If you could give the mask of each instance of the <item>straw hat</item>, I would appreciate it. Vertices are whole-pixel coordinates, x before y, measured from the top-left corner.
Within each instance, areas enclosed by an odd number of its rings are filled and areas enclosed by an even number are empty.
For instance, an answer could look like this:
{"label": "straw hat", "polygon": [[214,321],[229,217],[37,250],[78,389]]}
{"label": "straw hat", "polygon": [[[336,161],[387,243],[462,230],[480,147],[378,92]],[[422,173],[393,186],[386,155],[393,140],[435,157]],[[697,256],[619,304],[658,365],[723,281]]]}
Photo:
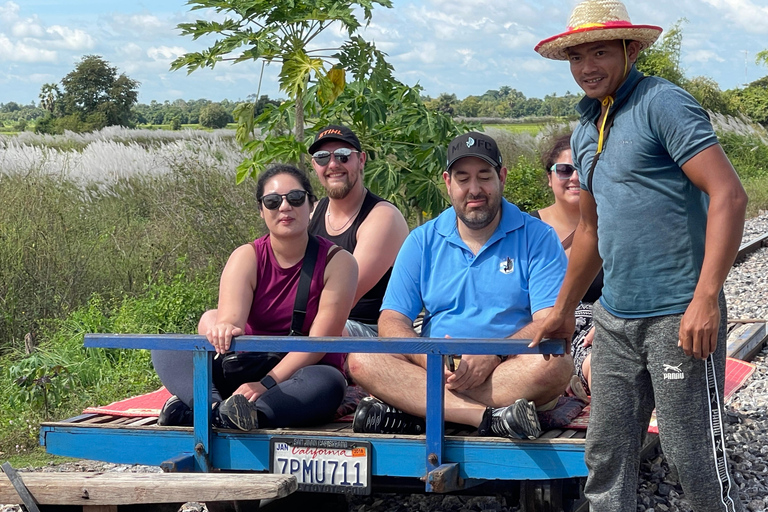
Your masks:
{"label": "straw hat", "polygon": [[622,39],[638,41],[641,46],[641,50],[646,49],[654,43],[662,32],[662,27],[650,25],[632,25],[624,3],[617,0],[585,0],[574,8],[568,22],[567,31],[542,41],[535,47],[535,51],[547,58],[557,60],[567,60],[566,48],[590,42]]}

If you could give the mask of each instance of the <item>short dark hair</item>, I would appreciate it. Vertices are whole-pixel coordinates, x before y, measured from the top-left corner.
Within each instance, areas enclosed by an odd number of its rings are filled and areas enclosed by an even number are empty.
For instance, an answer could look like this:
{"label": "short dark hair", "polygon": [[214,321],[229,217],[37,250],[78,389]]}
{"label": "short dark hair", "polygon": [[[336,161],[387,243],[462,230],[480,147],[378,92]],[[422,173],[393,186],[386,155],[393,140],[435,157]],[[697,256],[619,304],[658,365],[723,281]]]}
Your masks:
{"label": "short dark hair", "polygon": [[[256,192],[256,197],[261,198],[264,193],[264,188],[267,181],[272,178],[278,175],[287,174],[293,177],[299,182],[301,186],[308,194],[308,199],[310,203],[310,211],[317,200],[312,187],[310,180],[306,174],[296,167],[288,164],[273,164],[260,174],[257,181]],[[263,208],[261,202],[259,202],[259,209]]]}
{"label": "short dark hair", "polygon": [[570,145],[571,133],[561,135],[555,138],[551,143],[548,150],[542,155],[542,163],[546,172],[549,173],[553,164],[557,163],[557,158],[563,151],[571,149]]}

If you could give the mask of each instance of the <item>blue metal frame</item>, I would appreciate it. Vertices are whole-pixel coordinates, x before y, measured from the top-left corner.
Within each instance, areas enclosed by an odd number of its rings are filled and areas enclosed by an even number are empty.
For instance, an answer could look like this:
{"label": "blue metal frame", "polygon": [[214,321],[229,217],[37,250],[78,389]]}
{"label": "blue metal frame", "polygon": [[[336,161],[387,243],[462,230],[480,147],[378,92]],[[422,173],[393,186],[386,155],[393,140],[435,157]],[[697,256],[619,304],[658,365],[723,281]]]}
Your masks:
{"label": "blue metal frame", "polygon": [[[583,457],[583,443],[557,441],[514,441],[498,438],[446,437],[444,429],[444,385],[443,354],[564,354],[565,344],[562,340],[546,340],[533,349],[528,347],[529,340],[398,338],[379,339],[240,336],[234,341],[231,349],[239,351],[409,353],[427,355],[427,408],[425,436],[404,436],[366,435],[364,440],[372,442],[372,474],[424,478],[426,492],[454,491],[461,483],[444,481],[447,474],[465,481],[495,479],[506,480],[567,478],[586,476],[587,472]],[[173,467],[193,466],[195,471],[228,470],[267,470],[269,466],[269,444],[272,434],[259,432],[251,433],[213,432],[210,424],[212,347],[202,335],[135,335],[89,334],[85,338],[85,347],[173,350],[192,350],[194,354],[194,403],[209,405],[195,408],[193,429],[107,428],[83,426],[45,425],[41,430],[41,442],[51,453],[117,462],[159,465],[165,463]],[[318,431],[316,438],[356,439],[356,438]],[[274,433],[285,437],[288,432]]]}

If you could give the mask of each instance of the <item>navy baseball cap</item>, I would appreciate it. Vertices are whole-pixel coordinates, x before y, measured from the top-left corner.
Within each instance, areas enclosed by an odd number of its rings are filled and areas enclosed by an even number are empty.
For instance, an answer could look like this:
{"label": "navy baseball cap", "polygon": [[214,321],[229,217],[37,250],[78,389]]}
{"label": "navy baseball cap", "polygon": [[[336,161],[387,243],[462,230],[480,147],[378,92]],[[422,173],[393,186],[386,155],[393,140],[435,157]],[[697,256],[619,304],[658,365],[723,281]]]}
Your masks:
{"label": "navy baseball cap", "polygon": [[458,160],[465,157],[475,157],[483,159],[495,168],[502,168],[502,156],[494,139],[486,134],[477,132],[470,132],[456,137],[449,143],[447,150],[447,171]]}
{"label": "navy baseball cap", "polygon": [[313,143],[309,148],[309,153],[312,154],[316,152],[323,143],[330,140],[339,140],[347,143],[353,146],[358,151],[362,151],[361,145],[359,140],[355,133],[346,126],[338,125],[329,125],[318,132]]}

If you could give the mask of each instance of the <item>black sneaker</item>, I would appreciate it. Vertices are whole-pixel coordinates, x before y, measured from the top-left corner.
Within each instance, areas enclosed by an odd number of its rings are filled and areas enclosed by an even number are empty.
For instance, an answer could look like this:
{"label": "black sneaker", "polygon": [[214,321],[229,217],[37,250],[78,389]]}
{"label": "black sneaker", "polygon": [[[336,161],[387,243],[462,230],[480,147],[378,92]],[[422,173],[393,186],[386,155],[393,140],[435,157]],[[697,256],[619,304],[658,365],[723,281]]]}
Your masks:
{"label": "black sneaker", "polygon": [[425,420],[395,408],[374,397],[365,397],[360,401],[355,412],[353,422],[353,432],[363,433],[405,434],[422,435],[425,430]]}
{"label": "black sneaker", "polygon": [[494,436],[523,439],[535,439],[539,437],[542,431],[539,422],[536,410],[535,404],[525,399],[518,399],[516,402],[509,406],[502,408],[488,409],[486,413],[491,417],[484,419],[484,423],[489,423],[489,425],[482,426],[479,430],[480,435]]}
{"label": "black sneaker", "polygon": [[230,397],[219,404],[217,409],[214,414],[215,420],[222,428],[234,428],[245,431],[256,430],[258,427],[257,410],[254,402],[250,402],[244,395],[236,394]]}
{"label": "black sneaker", "polygon": [[193,426],[193,412],[191,408],[185,404],[174,394],[165,403],[158,417],[157,425],[162,426]]}

